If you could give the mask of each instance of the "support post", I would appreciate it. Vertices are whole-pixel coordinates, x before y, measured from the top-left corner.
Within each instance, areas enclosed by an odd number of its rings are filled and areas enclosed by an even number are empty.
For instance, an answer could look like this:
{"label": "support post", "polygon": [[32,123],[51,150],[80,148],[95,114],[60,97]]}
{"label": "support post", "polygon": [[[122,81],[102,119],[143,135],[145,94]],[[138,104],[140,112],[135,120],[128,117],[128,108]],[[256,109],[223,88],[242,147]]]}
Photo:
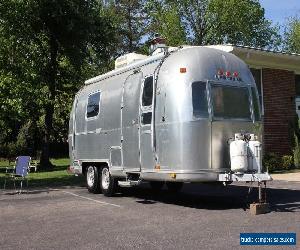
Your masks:
{"label": "support post", "polygon": [[270,211],[269,207],[269,203],[266,202],[266,183],[264,180],[264,198],[263,195],[263,191],[262,182],[258,182],[258,201],[259,202],[250,204],[250,213],[254,215],[263,214],[267,213]]}
{"label": "support post", "polygon": [[261,184],[263,183],[259,182],[258,183],[258,201],[261,205],[262,201],[262,188]]}

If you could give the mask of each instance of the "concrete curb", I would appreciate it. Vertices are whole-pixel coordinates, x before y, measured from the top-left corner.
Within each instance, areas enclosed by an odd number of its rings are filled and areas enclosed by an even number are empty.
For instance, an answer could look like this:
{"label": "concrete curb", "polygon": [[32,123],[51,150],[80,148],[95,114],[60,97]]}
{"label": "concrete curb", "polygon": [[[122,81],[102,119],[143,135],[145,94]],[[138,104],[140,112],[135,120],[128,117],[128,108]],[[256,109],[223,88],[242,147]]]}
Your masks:
{"label": "concrete curb", "polygon": [[271,175],[274,181],[275,180],[280,180],[294,182],[300,182],[300,172],[296,172],[298,173],[294,173],[278,174],[271,174]]}

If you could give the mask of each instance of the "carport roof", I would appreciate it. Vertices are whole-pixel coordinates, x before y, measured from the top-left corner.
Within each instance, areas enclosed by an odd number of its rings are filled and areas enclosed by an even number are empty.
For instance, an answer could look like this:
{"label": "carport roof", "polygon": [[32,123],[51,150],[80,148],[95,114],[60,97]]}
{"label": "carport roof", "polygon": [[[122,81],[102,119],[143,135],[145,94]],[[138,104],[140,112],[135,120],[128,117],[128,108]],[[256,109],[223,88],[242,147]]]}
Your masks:
{"label": "carport roof", "polygon": [[274,51],[251,47],[244,46],[240,46],[227,44],[228,45],[211,45],[206,47],[214,48],[225,51],[234,54],[246,62],[249,66],[257,68],[270,68],[287,70],[297,72],[295,73],[300,73],[300,54]]}

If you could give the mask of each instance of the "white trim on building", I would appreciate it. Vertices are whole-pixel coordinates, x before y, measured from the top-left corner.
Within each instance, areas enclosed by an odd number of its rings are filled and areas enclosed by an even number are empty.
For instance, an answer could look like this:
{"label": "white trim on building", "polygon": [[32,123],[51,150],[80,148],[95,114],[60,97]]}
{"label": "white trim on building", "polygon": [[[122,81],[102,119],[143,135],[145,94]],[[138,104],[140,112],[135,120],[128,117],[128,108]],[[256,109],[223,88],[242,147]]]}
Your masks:
{"label": "white trim on building", "polygon": [[256,68],[270,68],[286,70],[293,71],[297,74],[300,74],[300,54],[292,53],[278,52],[256,48],[249,47],[245,46],[225,45],[210,45],[209,47],[225,51],[234,54],[246,62],[250,67]]}

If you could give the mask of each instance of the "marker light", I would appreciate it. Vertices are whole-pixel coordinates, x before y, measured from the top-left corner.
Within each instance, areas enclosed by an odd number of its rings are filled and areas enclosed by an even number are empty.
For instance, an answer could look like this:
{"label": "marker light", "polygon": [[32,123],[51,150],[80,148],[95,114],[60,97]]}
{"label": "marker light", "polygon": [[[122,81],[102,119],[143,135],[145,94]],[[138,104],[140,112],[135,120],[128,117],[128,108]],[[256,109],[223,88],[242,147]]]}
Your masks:
{"label": "marker light", "polygon": [[171,173],[169,174],[172,179],[176,179],[176,173]]}
{"label": "marker light", "polygon": [[233,75],[236,79],[239,75],[238,72],[235,71],[233,74]]}
{"label": "marker light", "polygon": [[222,76],[224,73],[222,69],[219,69],[217,74],[219,75],[217,76]]}
{"label": "marker light", "polygon": [[186,73],[186,68],[180,68],[180,73]]}
{"label": "marker light", "polygon": [[227,76],[225,77],[230,77],[231,75],[230,71],[226,71],[225,75]]}

